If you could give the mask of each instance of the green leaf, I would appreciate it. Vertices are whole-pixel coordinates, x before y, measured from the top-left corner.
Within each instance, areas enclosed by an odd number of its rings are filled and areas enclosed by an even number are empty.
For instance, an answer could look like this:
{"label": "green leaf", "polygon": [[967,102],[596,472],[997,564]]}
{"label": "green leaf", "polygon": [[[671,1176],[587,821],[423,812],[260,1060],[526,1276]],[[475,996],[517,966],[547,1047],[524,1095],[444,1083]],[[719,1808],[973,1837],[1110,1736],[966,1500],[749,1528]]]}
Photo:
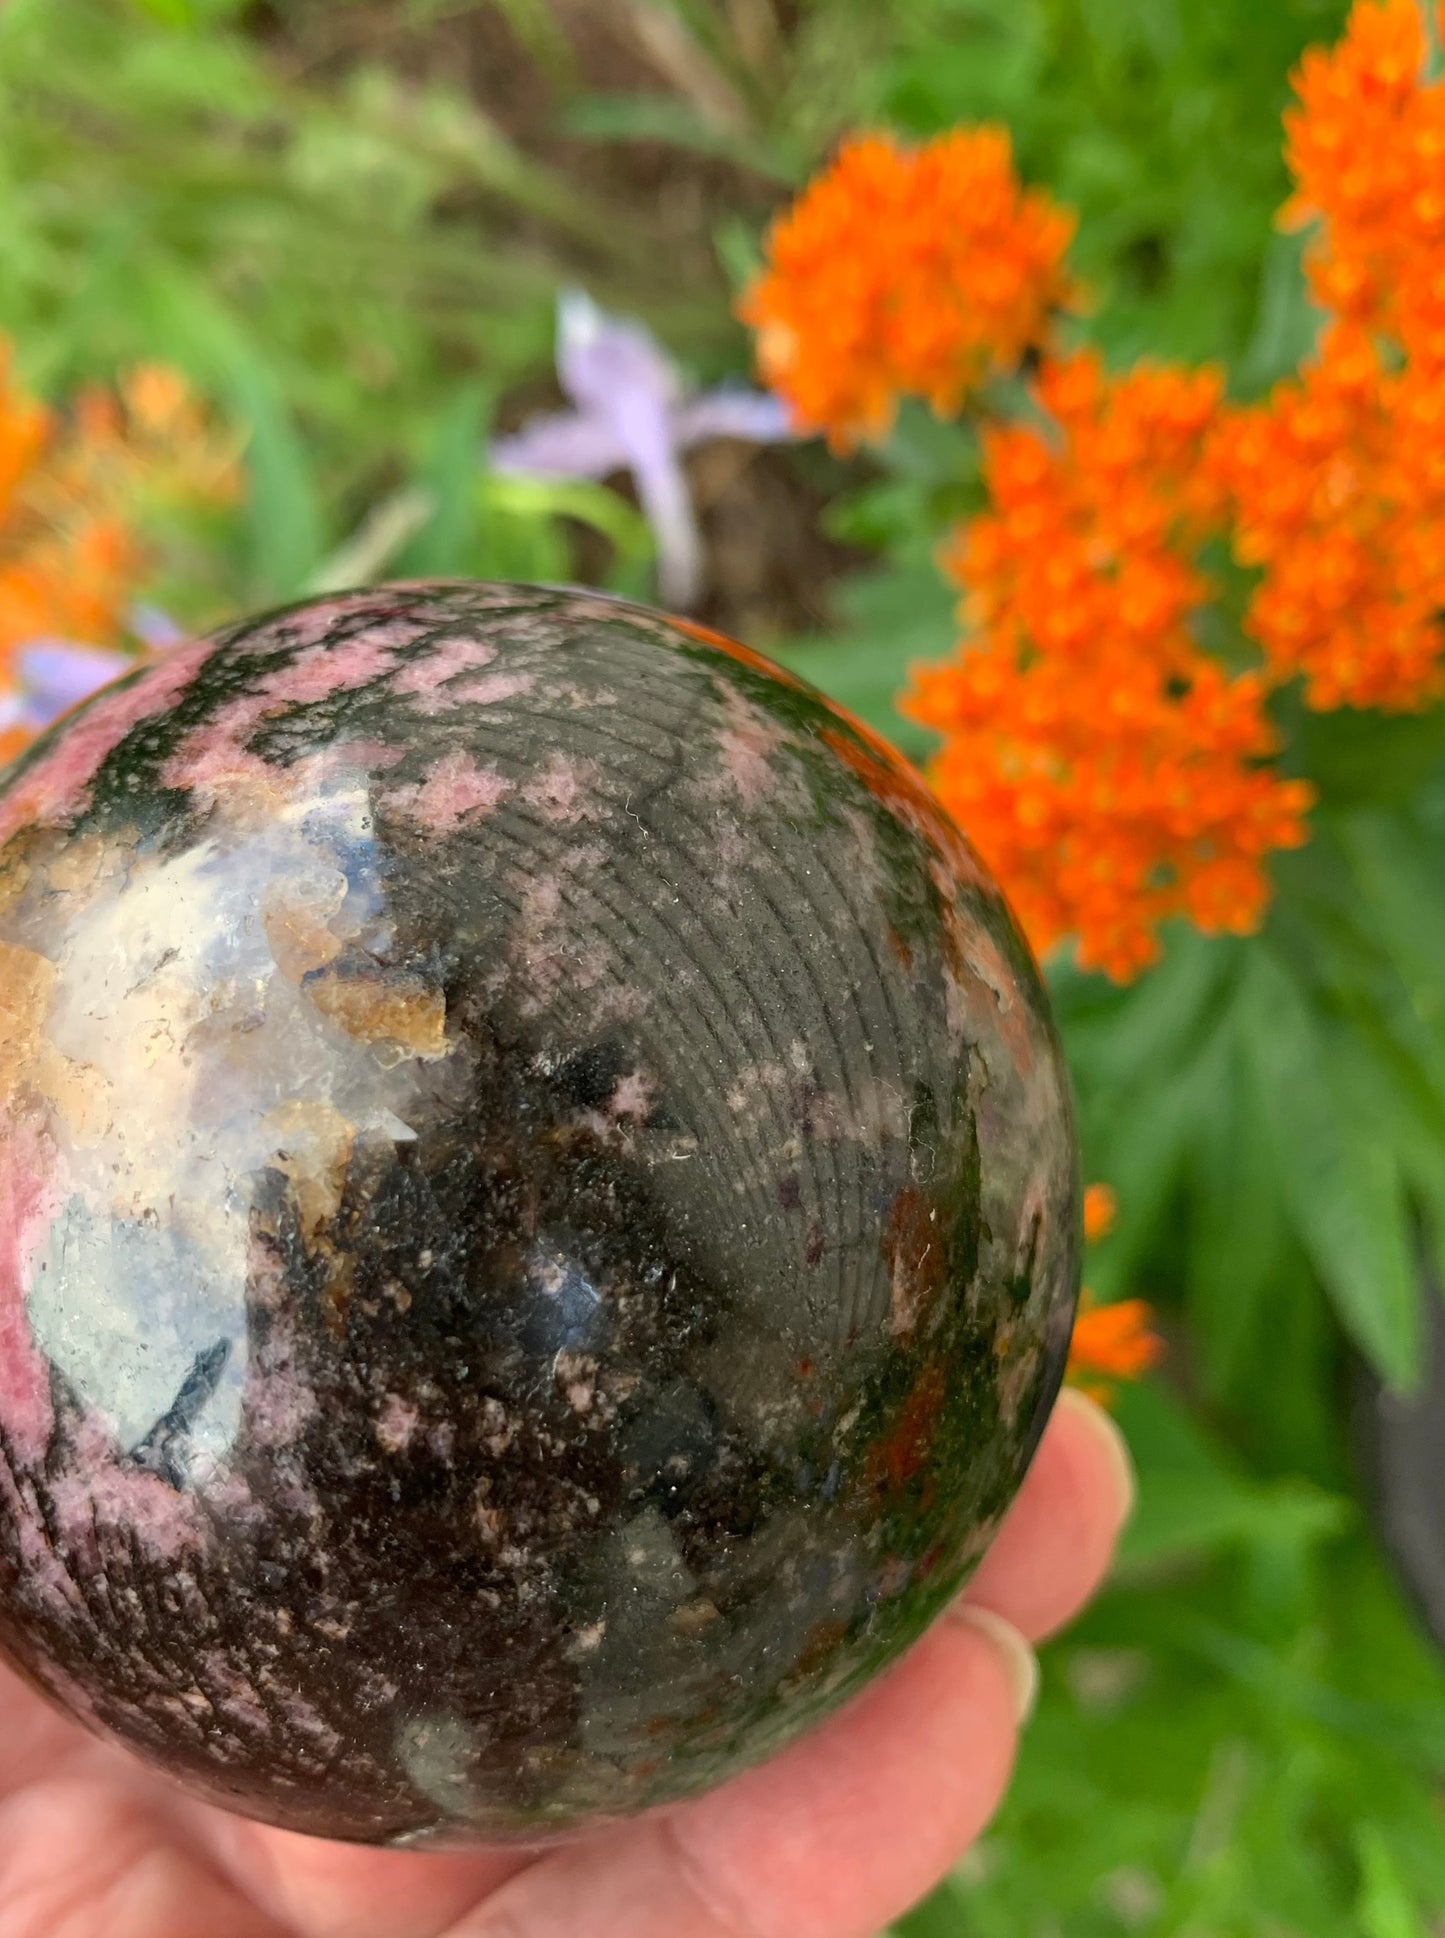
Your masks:
{"label": "green leaf", "polygon": [[1353,1119],[1330,1076],[1331,1042],[1300,986],[1269,949],[1252,950],[1248,965],[1257,1024],[1249,1039],[1274,1128],[1276,1157],[1299,1236],[1348,1333],[1384,1378],[1399,1389],[1408,1388],[1418,1376],[1422,1339],[1421,1293],[1408,1229],[1408,1207],[1395,1154]]}
{"label": "green leaf", "polygon": [[1314,307],[1303,271],[1304,238],[1295,232],[1271,237],[1264,254],[1259,281],[1259,304],[1254,333],[1232,375],[1235,394],[1256,395],[1294,371],[1310,351],[1319,329],[1322,314]]}
{"label": "green leaf", "polygon": [[238,353],[218,375],[236,415],[250,427],[245,459],[251,482],[248,504],[253,597],[277,600],[299,594],[316,568],[325,546],[318,485],[303,441],[273,380],[260,361]]}
{"label": "green leaf", "polygon": [[1430,839],[1414,818],[1372,810],[1337,817],[1337,837],[1351,869],[1354,889],[1365,906],[1370,931],[1391,957],[1414,1013],[1445,1040],[1445,845]]}
{"label": "green leaf", "polygon": [[1394,715],[1345,709],[1322,713],[1305,708],[1297,691],[1291,691],[1277,702],[1286,738],[1300,767],[1318,787],[1326,804],[1340,807],[1408,801],[1445,762],[1445,707],[1418,714]]}
{"label": "green leaf", "polygon": [[1168,931],[1164,959],[1136,983],[1122,988],[1100,975],[1079,971],[1066,957],[1050,964],[1049,981],[1073,1065],[1090,1088],[1109,1097],[1111,1110],[1121,1095],[1137,1088],[1152,1092],[1172,1079],[1182,1056],[1197,1049],[1214,1030],[1234,997],[1241,958],[1238,947],[1225,940],[1208,939],[1181,922]]}
{"label": "green leaf", "polygon": [[482,470],[486,431],[492,412],[492,389],[481,382],[459,387],[432,431],[428,453],[418,481],[432,502],[432,515],[398,558],[398,571],[403,577],[464,576],[474,569],[478,524],[477,481]]}
{"label": "green leaf", "polygon": [[1220,1024],[1215,1053],[1205,1063],[1198,1088],[1188,1157],[1189,1220],[1185,1262],[1189,1307],[1206,1387],[1214,1395],[1245,1393],[1268,1335],[1271,1309],[1290,1264],[1293,1239],[1284,1205],[1267,1110],[1254,1063],[1240,1037],[1250,1022],[1243,999],[1230,1007]]}
{"label": "green leaf", "polygon": [[432,517],[435,505],[429,493],[412,485],[383,500],[368,515],[356,532],[326,560],[310,579],[306,590],[315,593],[328,593],[376,583]]}
{"label": "green leaf", "polygon": [[911,759],[923,761],[936,743],[932,735],[897,712],[896,700],[907,684],[912,663],[948,652],[954,636],[953,595],[930,562],[918,567],[898,567],[860,575],[839,589],[842,623],[835,633],[772,645],[773,655],[881,733]]}
{"label": "green leaf", "polygon": [[275,375],[236,314],[175,264],[156,260],[138,280],[133,300],[148,305],[158,340],[167,346],[168,353],[194,374],[205,391],[218,397],[248,433],[245,457],[250,484],[247,501],[250,595],[259,602],[299,596],[321,565],[326,549],[319,488],[306,446],[291,418]]}
{"label": "green leaf", "polygon": [[1362,1877],[1358,1908],[1361,1938],[1429,1938],[1429,1931],[1401,1877],[1385,1834],[1374,1824],[1365,1824],[1358,1831],[1356,1846]]}
{"label": "green leaf", "polygon": [[192,0],[132,0],[137,9],[168,26],[179,27],[190,27],[195,23],[196,11]]}
{"label": "green leaf", "polygon": [[952,1881],[947,1881],[892,1928],[894,1938],[964,1938],[969,1929],[966,1901],[960,1889]]}
{"label": "green leaf", "polygon": [[645,518],[619,494],[602,485],[583,481],[535,479],[487,474],[481,487],[484,504],[494,513],[507,513],[525,518],[570,518],[602,534],[614,544],[625,565],[643,565],[653,556],[653,538]]}
{"label": "green leaf", "polygon": [[561,133],[602,142],[654,142],[691,153],[724,160],[753,174],[787,187],[797,186],[801,174],[796,164],[753,135],[703,121],[692,106],[679,97],[654,92],[643,94],[587,94],[568,104],[558,119]]}
{"label": "green leaf", "polygon": [[1233,1549],[1276,1550],[1305,1548],[1338,1535],[1350,1524],[1350,1504],[1301,1480],[1258,1483],[1243,1473],[1213,1444],[1158,1381],[1120,1392],[1118,1416],[1132,1447],[1140,1475],[1139,1501],[1120,1550],[1120,1567],[1127,1572]]}

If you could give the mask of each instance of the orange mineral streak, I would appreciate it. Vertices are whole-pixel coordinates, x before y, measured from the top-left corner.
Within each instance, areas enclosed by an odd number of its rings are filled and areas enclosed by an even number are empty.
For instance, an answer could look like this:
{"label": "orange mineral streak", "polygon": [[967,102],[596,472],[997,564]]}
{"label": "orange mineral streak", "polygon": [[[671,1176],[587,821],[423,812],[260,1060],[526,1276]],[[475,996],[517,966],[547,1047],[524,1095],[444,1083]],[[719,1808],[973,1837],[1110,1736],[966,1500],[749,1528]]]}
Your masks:
{"label": "orange mineral streak", "polygon": [[1225,427],[1210,460],[1234,507],[1237,557],[1262,573],[1245,620],[1275,679],[1303,676],[1309,705],[1415,709],[1441,697],[1445,596],[1445,89],[1424,79],[1428,44],[1415,0],[1357,5],[1339,44],[1307,53],[1294,79],[1298,105],[1287,115],[1288,157],[1298,187],[1282,216],[1287,225],[1319,224],[1306,261],[1315,297],[1331,316],[1317,353],[1301,373]]}
{"label": "orange mineral streak", "polygon": [[944,563],[963,589],[968,637],[952,661],[917,671],[904,710],[945,737],[931,772],[938,793],[996,874],[1039,953],[1075,934],[1080,963],[1126,981],[1156,958],[1160,923],[1183,914],[1206,932],[1248,932],[1259,924],[1268,895],[1265,856],[1303,841],[1310,789],[1279,777],[1266,765],[1276,746],[1258,676],[1231,673],[1197,646],[1191,623],[1214,589],[1197,562],[1202,545],[1223,527],[1223,485],[1201,459],[1222,412],[1219,375],[1144,365],[1124,377],[1108,376],[1094,354],[1044,364],[1035,391],[1048,428],[1016,427],[986,432],[983,456],[992,509],[957,534]]}
{"label": "orange mineral streak", "polygon": [[1151,1330],[1152,1310],[1146,1302],[1137,1299],[1099,1306],[1087,1291],[1083,1295],[1073,1334],[1065,1378],[1106,1405],[1112,1395],[1111,1381],[1136,1381],[1159,1363],[1165,1352],[1163,1341]]}
{"label": "orange mineral streak", "polygon": [[943,417],[957,412],[970,389],[990,374],[1013,371],[1028,352],[1048,343],[1053,315],[1077,296],[1063,264],[1075,222],[1044,193],[1022,189],[1015,170],[1010,139],[1001,127],[955,131],[911,150],[886,135],[865,135],[846,142],[832,164],[774,224],[767,241],[768,266],[745,293],[738,314],[758,332],[758,362],[765,381],[788,402],[799,429],[824,432],[839,451],[888,431],[901,397],[919,396]]}

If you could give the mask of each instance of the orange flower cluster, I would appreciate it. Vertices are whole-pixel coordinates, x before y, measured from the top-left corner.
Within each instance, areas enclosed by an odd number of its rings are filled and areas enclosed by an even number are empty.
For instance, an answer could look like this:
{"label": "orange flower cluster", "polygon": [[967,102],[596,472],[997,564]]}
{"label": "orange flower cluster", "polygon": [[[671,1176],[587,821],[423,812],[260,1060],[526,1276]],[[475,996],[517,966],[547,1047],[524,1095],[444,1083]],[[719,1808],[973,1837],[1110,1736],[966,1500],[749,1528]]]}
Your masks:
{"label": "orange flower cluster", "polygon": [[1316,298],[1333,315],[1315,360],[1260,407],[1240,414],[1221,437],[1215,461],[1235,505],[1237,556],[1264,573],[1245,620],[1277,679],[1303,674],[1310,705],[1410,709],[1440,696],[1445,635],[1437,616],[1445,607],[1445,87],[1425,83],[1426,34],[1416,0],[1363,0],[1337,47],[1307,53],[1294,80],[1300,105],[1287,116],[1288,154],[1298,187],[1282,218],[1289,225],[1324,219],[1307,265]]}
{"label": "orange flower cluster", "polygon": [[939,793],[1005,886],[1038,951],[1076,933],[1081,963],[1126,980],[1156,957],[1158,924],[1185,913],[1205,932],[1246,932],[1257,924],[1267,896],[1264,856],[1302,841],[1310,791],[1264,766],[1275,747],[1257,676],[1230,674],[1196,645],[1189,621],[1213,590],[1196,563],[1201,543],[1222,524],[1221,492],[1202,455],[1220,412],[1218,376],[1145,366],[1122,378],[1108,377],[1094,355],[1045,363],[1035,390],[1053,433],[1018,426],[985,434],[985,468],[993,509],[962,532],[946,564],[964,588],[971,635],[953,662],[920,670],[904,710],[946,737],[932,774]]}
{"label": "orange flower cluster", "polygon": [[[1105,1406],[1113,1397],[1112,1381],[1136,1381],[1163,1357],[1164,1343],[1151,1329],[1152,1312],[1146,1301],[1132,1300],[1100,1306],[1087,1289],[1082,1294],[1066,1369],[1066,1379]],[[1084,1198],[1085,1241],[1093,1243],[1105,1236],[1114,1224],[1117,1207],[1114,1190],[1105,1184],[1089,1185]]]}
{"label": "orange flower cluster", "polygon": [[0,680],[4,679],[13,650],[33,638],[52,636],[91,642],[110,641],[119,630],[120,610],[132,584],[136,561],[134,544],[124,524],[110,510],[73,491],[70,472],[74,460],[50,414],[12,385],[7,358],[0,348]]}
{"label": "orange flower cluster", "polygon": [[1104,1405],[1112,1399],[1112,1381],[1136,1381],[1160,1362],[1164,1353],[1163,1341],[1152,1331],[1152,1310],[1144,1300],[1127,1300],[1099,1306],[1086,1291],[1081,1298],[1066,1369],[1066,1379]]}
{"label": "orange flower cluster", "polygon": [[1438,374],[1411,365],[1392,373],[1376,343],[1359,327],[1340,325],[1327,333],[1316,361],[1297,379],[1281,384],[1263,407],[1238,413],[1223,429],[1211,460],[1235,500],[1234,552],[1243,564],[1264,568],[1246,615],[1246,628],[1262,647],[1272,678],[1304,676],[1307,703],[1320,710],[1346,706],[1406,710],[1423,706],[1445,691],[1441,662],[1445,635],[1437,615],[1445,608],[1445,391]]}
{"label": "orange flower cluster", "polygon": [[[940,792],[1002,881],[1039,950],[1074,934],[1081,963],[1127,980],[1155,957],[1160,922],[1182,914],[1206,932],[1254,929],[1267,900],[1266,856],[1304,841],[1309,788],[1277,776],[1265,700],[1272,685],[1301,677],[1309,705],[1413,709],[1445,696],[1445,85],[1427,78],[1427,31],[1418,0],[1358,0],[1342,41],[1302,60],[1286,134],[1296,190],[1282,220],[1320,223],[1307,273],[1329,320],[1311,361],[1257,408],[1226,409],[1214,374],[1148,369],[1109,379],[1091,356],[1055,357],[1049,329],[1072,295],[1063,264],[1071,226],[1045,196],[1020,191],[1003,134],[962,132],[911,153],[878,136],[853,142],[772,231],[769,268],[744,301],[764,372],[804,427],[825,428],[839,447],[887,424],[900,395],[919,394],[947,413],[982,376],[1044,352],[1035,392],[1043,422],[984,433],[989,509],[955,539],[947,565],[964,589],[969,636],[952,662],[920,671],[904,709],[945,737],[933,774]],[[1257,577],[1244,627],[1264,656],[1260,672],[1236,672],[1199,648],[1197,615],[1218,591],[1199,567],[1205,545],[1225,538]]]}
{"label": "orange flower cluster", "polygon": [[1107,1235],[1115,1223],[1117,1214],[1117,1201],[1115,1191],[1106,1184],[1097,1183],[1087,1187],[1084,1197],[1083,1214],[1084,1230],[1086,1242],[1093,1243]]}
{"label": "orange flower cluster", "polygon": [[[235,495],[238,480],[235,449],[216,435],[183,381],[173,371],[147,366],[127,376],[116,392],[89,390],[63,415],[46,410],[14,385],[7,350],[0,344],[0,696],[14,690],[17,652],[32,641],[61,639],[79,645],[115,647],[124,639],[124,611],[135,592],[147,557],[138,530],[152,512],[178,502],[219,503]],[[14,727],[0,734],[0,759],[10,759],[29,735]]]}
{"label": "orange flower cluster", "polygon": [[1429,48],[1418,0],[1359,0],[1337,45],[1307,51],[1293,80],[1299,105],[1286,113],[1287,158],[1297,186],[1280,219],[1288,227],[1323,218],[1326,228],[1307,265],[1315,294],[1323,307],[1345,321],[1391,335],[1439,363],[1445,359],[1445,291],[1439,279],[1445,242],[1445,90],[1425,80]]}
{"label": "orange flower cluster", "polygon": [[772,229],[767,246],[769,265],[741,301],[740,316],[758,331],[758,360],[764,378],[789,404],[800,429],[825,432],[838,450],[888,430],[901,397],[921,396],[942,416],[956,412],[970,389],[990,373],[1014,370],[1028,351],[1047,343],[1052,315],[1075,296],[1063,262],[1075,225],[1046,195],[1020,188],[1007,131],[984,128],[951,133],[911,151],[880,134],[853,139]]}

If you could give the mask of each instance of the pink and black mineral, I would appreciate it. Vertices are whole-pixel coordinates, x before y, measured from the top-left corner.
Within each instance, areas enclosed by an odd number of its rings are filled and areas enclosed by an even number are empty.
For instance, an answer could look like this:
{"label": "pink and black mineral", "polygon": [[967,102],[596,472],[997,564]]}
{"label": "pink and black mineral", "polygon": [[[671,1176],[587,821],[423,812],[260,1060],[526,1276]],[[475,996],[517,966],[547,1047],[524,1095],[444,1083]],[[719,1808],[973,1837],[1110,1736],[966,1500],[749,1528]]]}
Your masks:
{"label": "pink and black mineral", "polygon": [[639,607],[576,592],[452,583],[379,589],[273,613],[172,653],[73,712],[0,781],[0,1648],[60,1706],[221,1805],[308,1832],[406,1846],[530,1836],[699,1791],[776,1748],[844,1700],[916,1637],[977,1562],[1022,1476],[1061,1378],[1076,1291],[1078,1190],[1069,1090],[1036,972],[995,890],[909,768],[812,690],[738,645]]}

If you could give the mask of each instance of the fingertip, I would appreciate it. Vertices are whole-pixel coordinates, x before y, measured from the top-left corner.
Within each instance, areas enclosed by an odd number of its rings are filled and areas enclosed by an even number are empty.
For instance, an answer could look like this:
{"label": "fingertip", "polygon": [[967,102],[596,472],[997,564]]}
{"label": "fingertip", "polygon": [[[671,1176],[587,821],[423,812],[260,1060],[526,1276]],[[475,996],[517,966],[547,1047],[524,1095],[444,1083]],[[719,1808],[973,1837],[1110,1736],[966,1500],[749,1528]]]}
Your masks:
{"label": "fingertip", "polygon": [[930,1630],[886,1675],[782,1755],[680,1813],[687,1844],[712,1876],[746,1879],[748,1930],[776,1938],[863,1938],[900,1915],[945,1876],[990,1822],[1004,1794],[1018,1748],[1017,1716],[1030,1699],[1032,1651],[999,1618],[956,1610]]}
{"label": "fingertip", "polygon": [[965,1604],[985,1608],[1007,1620],[1031,1642],[1039,1642],[1073,1619],[1103,1583],[1135,1500],[1134,1468],[1121,1432],[1108,1414],[1083,1395],[1068,1389],[1060,1397],[1023,1486],[967,1590]]}
{"label": "fingertip", "polygon": [[1055,1416],[1071,1421],[1074,1428],[1094,1446],[1099,1465],[1111,1478],[1117,1522],[1116,1536],[1131,1518],[1137,1499],[1137,1476],[1132,1454],[1121,1429],[1111,1413],[1076,1388],[1064,1387],[1056,1403]]}
{"label": "fingertip", "polygon": [[992,1818],[1005,1791],[1018,1746],[1017,1716],[1029,1698],[1028,1645],[988,1611],[953,1610],[926,1633],[887,1673],[781,1753],[702,1798],[645,1816],[620,1831],[550,1853],[449,1933],[449,1938],[474,1938],[502,1930],[521,1938],[575,1929],[578,1904],[585,1904],[587,1938],[721,1938],[745,1931],[753,1938],[866,1938],[894,1920],[945,1876]]}
{"label": "fingertip", "polygon": [[950,1619],[968,1626],[980,1634],[996,1656],[1010,1691],[1016,1724],[1020,1730],[1026,1726],[1036,1705],[1040,1684],[1040,1669],[1037,1655],[1026,1637],[1011,1623],[991,1609],[965,1601],[957,1602],[948,1613]]}

